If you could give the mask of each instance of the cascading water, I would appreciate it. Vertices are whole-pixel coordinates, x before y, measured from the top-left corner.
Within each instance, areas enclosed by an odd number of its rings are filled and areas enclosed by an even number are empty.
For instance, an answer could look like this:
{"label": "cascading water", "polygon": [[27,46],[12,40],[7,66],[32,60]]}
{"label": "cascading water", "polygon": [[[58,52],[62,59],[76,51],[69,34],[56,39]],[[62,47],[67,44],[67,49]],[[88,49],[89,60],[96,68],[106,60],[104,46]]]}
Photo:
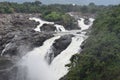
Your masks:
{"label": "cascading water", "polygon": [[[79,34],[75,33],[75,30],[73,36],[75,37],[72,37],[72,41],[69,46],[58,55],[52,60],[51,64],[48,64],[47,60],[45,59],[46,55],[50,53],[51,50],[52,52],[52,46],[55,40],[60,38],[60,36],[58,36],[58,35],[45,41],[43,45],[39,47],[34,49],[33,51],[29,52],[24,56],[23,57],[19,62],[18,65],[19,70],[17,75],[18,75],[16,79],[14,80],[58,80],[66,74],[67,74],[68,70],[68,67],[65,67],[65,65],[70,63],[70,59],[72,56],[73,55],[79,52],[81,49],[80,47],[82,43],[87,37],[86,35],[82,33],[83,31],[88,29],[93,23],[94,19],[90,18],[89,21],[90,19],[90,23],[89,25],[85,25],[84,23],[84,19],[82,17],[81,20],[78,20],[79,26],[80,28],[81,26],[81,34]],[[56,25],[61,31],[65,31],[64,27],[63,26],[61,27],[60,25]],[[30,20],[34,20],[40,22],[41,22],[40,20],[35,18],[31,18]],[[40,24],[41,26],[44,22]],[[72,34],[73,32],[69,33]],[[40,26],[39,27],[40,29]],[[86,31],[85,32],[86,34]],[[76,34],[78,35],[75,35]]]}
{"label": "cascading water", "polygon": [[50,22],[42,20],[38,18],[32,17],[34,18],[29,18],[29,20],[33,20],[40,23],[34,30],[40,32],[42,30],[40,29],[43,25],[44,24],[54,24],[54,22]]}
{"label": "cascading water", "polygon": [[29,18],[29,20],[33,20],[40,23],[34,30],[40,32],[41,32],[41,29],[40,29],[43,25],[44,24],[54,24],[54,25],[56,28],[56,33],[57,31],[60,32],[65,32],[66,31],[64,27],[64,26],[56,24],[53,23],[55,22],[50,22],[42,20],[43,19],[32,17],[34,18]]}
{"label": "cascading water", "polygon": [[61,32],[59,31],[65,32],[66,31],[64,27],[64,26],[56,24],[55,26],[56,26],[57,31],[58,31]]}
{"label": "cascading water", "polygon": [[55,58],[54,59],[51,64],[50,67],[54,72],[56,75],[56,79],[54,80],[58,80],[66,74],[67,74],[68,70],[68,68],[64,66],[69,63],[70,63],[70,59],[72,56],[73,55],[77,53],[78,53],[79,49],[80,51],[80,47],[81,43],[85,40],[84,39],[83,37],[76,36],[72,38],[72,40],[71,44],[67,47],[68,48],[63,51],[64,52],[59,53],[61,54],[59,55]]}
{"label": "cascading water", "polygon": [[[72,56],[73,55],[79,52],[81,49],[80,47],[82,43],[88,36],[87,37],[84,33],[83,35],[83,31],[89,29],[89,27],[91,27],[93,23],[94,19],[92,18],[88,19],[90,20],[90,24],[89,25],[85,25],[84,23],[84,19],[82,17],[80,22],[79,20],[79,27],[81,27],[81,34],[77,35],[74,35],[73,39],[72,37],[72,42],[71,43],[65,50],[60,53],[60,55],[59,55],[55,58],[54,59],[51,64],[50,67],[56,75],[55,80],[58,80],[66,74],[67,74],[68,70],[67,66],[66,68],[65,65],[70,63],[70,59]],[[85,32],[86,34],[86,31]]]}
{"label": "cascading water", "polygon": [[54,77],[56,75],[52,75],[55,74],[51,72],[48,65],[46,59],[45,61],[45,56],[46,54],[49,50],[56,39],[60,38],[60,36],[56,36],[58,37],[54,37],[50,39],[46,40],[42,46],[38,48],[36,48],[32,51],[28,53],[26,53],[28,54],[24,56],[19,63],[19,66],[22,67],[22,70],[24,66],[25,68],[26,70],[27,68],[26,75],[26,79],[23,80],[55,80]]}
{"label": "cascading water", "polygon": [[84,23],[85,18],[84,20],[84,18],[80,18],[78,21],[78,24],[81,29],[82,32],[82,30],[86,30],[91,26],[92,26],[94,19],[93,18],[89,18],[90,23],[87,25]]}

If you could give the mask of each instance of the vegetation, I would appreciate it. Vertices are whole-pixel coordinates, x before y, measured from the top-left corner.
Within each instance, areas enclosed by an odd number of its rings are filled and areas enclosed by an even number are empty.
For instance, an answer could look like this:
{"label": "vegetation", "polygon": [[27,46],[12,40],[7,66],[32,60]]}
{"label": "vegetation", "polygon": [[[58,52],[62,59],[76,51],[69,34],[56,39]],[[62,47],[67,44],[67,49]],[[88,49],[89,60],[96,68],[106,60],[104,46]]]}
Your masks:
{"label": "vegetation", "polygon": [[97,14],[99,13],[95,22],[94,23],[90,36],[86,41],[83,51],[79,54],[74,55],[71,59],[71,63],[65,66],[68,66],[70,71],[65,77],[66,80],[120,80],[120,37],[120,5],[118,6],[107,6],[109,7],[103,6],[97,6],[93,3],[90,3],[90,4],[86,6],[87,5],[82,6],[78,5],[74,5],[74,7],[72,4],[66,5],[61,5],[57,4],[51,5],[44,5],[40,3],[42,2],[37,1],[34,2],[27,2],[20,4],[16,3],[4,2],[0,2],[0,13],[41,13],[43,18],[50,21],[58,21],[62,23],[64,24],[62,25],[69,26],[74,25],[72,20],[74,19],[67,14],[64,13],[69,12],[76,12]]}
{"label": "vegetation", "polygon": [[63,13],[68,12],[74,11],[72,12],[78,12],[89,13],[87,12],[91,13],[95,13],[102,10],[103,9],[107,7],[100,5],[102,6],[98,6],[93,3],[89,3],[91,4],[85,6],[84,4],[84,6],[76,5],[69,4],[67,5],[58,4],[44,5],[39,1],[34,1],[36,2],[25,2],[21,4],[12,2],[0,2],[0,13],[15,13],[13,12],[22,13],[43,13],[51,11],[60,12],[65,12]]}
{"label": "vegetation", "polygon": [[43,13],[42,17],[46,20],[50,21],[54,21],[62,23],[64,26],[70,26],[74,25],[74,18],[73,18],[68,14],[67,14],[60,12],[51,11]]}
{"label": "vegetation", "polygon": [[95,14],[104,9],[108,7],[102,6],[98,6],[93,3],[90,3],[90,4],[86,6],[74,5],[70,4],[66,5],[59,4],[43,5],[40,1],[36,1],[34,2],[26,2],[19,4],[20,3],[8,2],[0,2],[0,13],[8,13],[6,14],[13,13],[41,13],[42,15],[41,17],[46,20],[50,21],[54,21],[60,23],[61,23],[65,26],[73,26],[77,25],[73,23],[74,21],[72,17],[66,14],[68,12],[75,12],[86,13],[90,13]]}
{"label": "vegetation", "polygon": [[61,17],[63,14],[59,12],[51,11],[53,12],[47,13],[49,14],[44,14],[43,17],[44,18],[49,21],[58,21],[62,19],[62,17]]}
{"label": "vegetation", "polygon": [[83,50],[81,54],[77,54],[72,57],[71,59],[71,63],[67,65],[67,66],[71,67],[69,68],[70,72],[65,76],[66,79],[64,80],[120,80],[120,45],[120,5],[118,6],[111,7],[111,9],[101,12],[94,23],[90,37],[88,38],[86,42]]}

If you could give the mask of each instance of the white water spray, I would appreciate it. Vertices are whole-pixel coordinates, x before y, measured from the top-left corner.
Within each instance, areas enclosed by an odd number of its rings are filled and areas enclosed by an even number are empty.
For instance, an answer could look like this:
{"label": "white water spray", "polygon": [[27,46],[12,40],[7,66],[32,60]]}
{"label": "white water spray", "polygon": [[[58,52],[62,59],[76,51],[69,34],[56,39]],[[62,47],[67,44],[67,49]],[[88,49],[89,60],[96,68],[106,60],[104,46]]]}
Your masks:
{"label": "white water spray", "polygon": [[80,18],[80,20],[78,20],[78,25],[81,29],[81,31],[86,30],[90,27],[92,26],[94,19],[93,18],[89,18],[90,24],[86,25],[84,22],[85,19],[84,18]]}
{"label": "white water spray", "polygon": [[56,31],[61,32],[65,32],[66,31],[64,27],[64,26],[56,24],[55,23],[56,29]]}
{"label": "white water spray", "polygon": [[[60,38],[60,36],[54,37],[50,39],[46,40],[42,46],[38,48],[36,48],[32,51],[28,53],[24,56],[20,62],[20,66],[25,67],[26,67],[27,71],[26,75],[27,77],[28,78],[24,80],[58,80],[66,74],[68,73],[68,67],[65,67],[65,65],[70,63],[70,59],[72,56],[73,55],[77,53],[81,50],[80,46],[85,39],[87,39],[84,37],[88,37],[84,34],[82,33],[78,35],[75,35],[72,39],[72,41],[69,46],[56,57],[55,57],[50,65],[49,66],[45,59],[46,54],[49,53],[50,50],[55,40]],[[82,17],[81,20],[78,20],[79,26],[80,28],[81,26],[81,32],[88,29],[93,23],[94,19],[90,18],[91,24],[87,25],[84,24],[84,20]],[[59,32],[60,31],[65,31],[64,27],[63,26],[61,27],[60,25],[56,25]],[[40,22],[39,19],[35,19],[37,18],[33,19],[37,21]]]}
{"label": "white water spray", "polygon": [[66,74],[68,73],[68,67],[65,67],[65,65],[70,63],[70,59],[72,56],[73,55],[79,52],[81,49],[80,47],[82,43],[88,36],[87,36],[83,33],[82,32],[83,31],[86,33],[88,31],[84,31],[85,30],[89,29],[89,28],[91,25],[92,24],[93,24],[94,19],[90,18],[90,22],[91,24],[87,25],[84,24],[84,20],[82,17],[80,22],[79,20],[79,27],[81,27],[81,32],[81,34],[77,35],[76,36],[72,38],[72,41],[70,45],[63,51],[55,58],[54,59],[51,64],[50,67],[53,71],[56,75],[57,74],[57,76],[55,78],[55,80],[58,80]]}
{"label": "white water spray", "polygon": [[72,56],[73,55],[79,52],[81,43],[84,41],[83,37],[73,37],[72,40],[71,44],[66,48],[68,49],[66,49],[60,53],[61,54],[57,56],[53,61],[50,66],[50,67],[54,72],[56,75],[57,75],[55,80],[58,80],[66,74],[67,74],[68,70],[68,68],[64,66],[69,63],[70,63],[70,59]]}
{"label": "white water spray", "polygon": [[55,22],[50,22],[42,20],[43,19],[32,17],[34,18],[29,18],[29,20],[33,20],[40,23],[34,30],[40,32],[41,32],[41,29],[40,28],[45,24],[51,24],[55,26],[56,27],[56,31],[59,32],[65,32],[66,31],[64,27],[64,26],[56,24],[53,23]]}
{"label": "white water spray", "polygon": [[42,30],[40,29],[43,25],[44,24],[54,24],[54,22],[51,22],[45,21],[41,19],[33,17],[34,18],[29,18],[29,20],[33,20],[40,23],[34,30],[40,32]]}
{"label": "white water spray", "polygon": [[27,79],[24,80],[55,80],[54,75],[55,77],[54,73],[51,72],[49,68],[49,66],[46,61],[45,58],[45,54],[46,56],[47,51],[49,51],[49,50],[56,39],[60,38],[60,36],[56,36],[58,37],[54,37],[50,39],[46,40],[42,46],[38,48],[36,48],[32,51],[28,53],[26,53],[28,54],[24,56],[20,62],[20,64],[19,65],[23,67],[26,67],[27,71],[27,75],[26,73]]}

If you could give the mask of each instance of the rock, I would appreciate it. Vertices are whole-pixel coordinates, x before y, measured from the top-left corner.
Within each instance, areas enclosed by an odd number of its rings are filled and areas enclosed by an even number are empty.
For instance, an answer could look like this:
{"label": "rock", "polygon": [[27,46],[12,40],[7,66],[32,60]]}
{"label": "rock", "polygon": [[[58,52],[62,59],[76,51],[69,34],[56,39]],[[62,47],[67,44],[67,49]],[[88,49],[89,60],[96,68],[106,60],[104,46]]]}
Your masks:
{"label": "rock", "polygon": [[0,58],[0,80],[9,80],[9,74],[10,76],[9,72],[12,68],[13,64],[11,60],[9,58],[1,57]]}
{"label": "rock", "polygon": [[65,35],[60,38],[56,40],[55,41],[52,47],[52,49],[51,53],[48,54],[50,55],[46,55],[46,58],[50,58],[46,60],[49,62],[47,63],[51,63],[51,62],[55,56],[56,57],[58,55],[64,50],[68,47],[72,40],[72,35]]}
{"label": "rock", "polygon": [[21,56],[28,52],[29,50],[30,52],[33,48],[41,46],[45,40],[53,36],[49,34],[45,34],[41,33],[43,34],[39,33],[35,33],[37,32],[33,33],[28,31],[29,32],[24,32],[24,34],[21,32],[17,34],[14,35],[14,39],[13,37],[9,43],[8,42],[9,45],[5,47],[5,49],[4,53],[1,53],[5,55],[8,54],[11,56],[14,55]]}
{"label": "rock", "polygon": [[91,24],[90,23],[89,18],[85,18],[84,23],[87,25]]}
{"label": "rock", "polygon": [[77,21],[76,20],[73,24],[67,25],[64,27],[68,30],[72,30],[81,29],[78,25]]}
{"label": "rock", "polygon": [[[0,80],[18,80],[17,77],[18,79],[17,75],[18,76],[17,70],[19,70],[19,69],[16,64],[17,60],[18,58],[18,60],[28,52],[32,50],[33,50],[33,48],[41,46],[45,40],[47,40],[49,38],[53,37],[53,35],[49,33],[35,32],[33,29],[39,24],[37,23],[29,20],[29,17],[34,17],[34,16],[38,17],[39,15],[40,14],[33,15],[35,14],[18,14],[14,13],[16,14],[0,14],[0,55],[3,55],[0,58]],[[14,59],[15,58],[17,59]]]}
{"label": "rock", "polygon": [[[44,41],[49,38],[52,37],[52,34],[50,34],[35,32],[33,29],[39,24],[37,23],[28,19],[31,17],[39,17],[39,14],[28,14],[17,13],[13,14],[1,14],[0,17],[0,53],[5,54],[3,55],[8,54],[12,56],[13,55],[22,55],[19,53],[23,53],[23,50],[22,49],[26,50],[25,51],[24,53],[26,53],[26,52],[31,50],[35,47],[41,46]],[[9,46],[6,46],[7,45]],[[6,51],[3,51],[4,50]]]}
{"label": "rock", "polygon": [[53,45],[55,53],[54,56],[55,57],[62,51],[67,48],[67,47],[71,42],[72,38],[71,40],[72,36],[70,35],[64,35],[66,36],[62,36],[60,39],[56,40],[54,44]]}
{"label": "rock", "polygon": [[56,27],[54,25],[50,24],[45,24],[41,27],[41,31],[49,32],[50,31],[55,31],[56,29]]}

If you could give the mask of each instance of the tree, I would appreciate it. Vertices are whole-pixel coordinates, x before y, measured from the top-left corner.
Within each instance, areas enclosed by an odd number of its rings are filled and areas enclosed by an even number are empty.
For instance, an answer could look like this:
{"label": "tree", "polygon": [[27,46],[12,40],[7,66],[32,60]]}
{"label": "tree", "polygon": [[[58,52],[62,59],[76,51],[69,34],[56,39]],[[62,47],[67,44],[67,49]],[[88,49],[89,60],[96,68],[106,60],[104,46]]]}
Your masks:
{"label": "tree", "polygon": [[35,5],[41,5],[43,3],[38,0],[35,0],[34,4],[35,2]]}

